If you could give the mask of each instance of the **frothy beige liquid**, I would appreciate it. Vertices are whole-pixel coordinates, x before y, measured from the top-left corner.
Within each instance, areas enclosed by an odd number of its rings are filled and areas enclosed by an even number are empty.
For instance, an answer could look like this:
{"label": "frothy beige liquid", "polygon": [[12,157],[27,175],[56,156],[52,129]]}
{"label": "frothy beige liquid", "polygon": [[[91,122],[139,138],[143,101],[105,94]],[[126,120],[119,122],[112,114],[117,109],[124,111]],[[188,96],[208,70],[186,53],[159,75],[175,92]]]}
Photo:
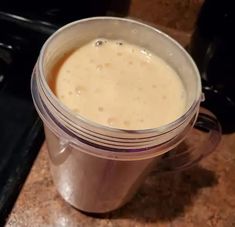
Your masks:
{"label": "frothy beige liquid", "polygon": [[164,60],[140,47],[124,42],[120,42],[112,40],[94,40],[71,53],[60,65],[58,69],[53,89],[59,100],[76,114],[78,114],[85,118],[100,124],[111,127],[131,130],[153,128],[162,126],[175,120],[184,113],[186,104],[186,93],[180,78],[177,74]]}

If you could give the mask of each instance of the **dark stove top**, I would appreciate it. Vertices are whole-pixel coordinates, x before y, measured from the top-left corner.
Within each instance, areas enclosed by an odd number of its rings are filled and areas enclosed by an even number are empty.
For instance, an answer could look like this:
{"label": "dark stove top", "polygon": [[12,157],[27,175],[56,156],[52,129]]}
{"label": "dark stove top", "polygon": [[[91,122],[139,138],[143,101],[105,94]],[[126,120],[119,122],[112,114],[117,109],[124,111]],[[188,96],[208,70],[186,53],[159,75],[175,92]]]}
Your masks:
{"label": "dark stove top", "polygon": [[7,217],[27,176],[36,157],[44,138],[42,123],[35,110],[32,101],[30,91],[30,80],[32,71],[42,45],[48,36],[54,32],[57,28],[71,21],[86,17],[98,15],[104,15],[108,6],[107,1],[93,0],[89,0],[82,4],[78,5],[71,5],[67,7],[57,2],[49,6],[41,1],[35,2],[31,5],[24,6],[20,0],[22,6],[11,5],[9,0],[7,5],[1,2],[0,11],[0,110],[0,225],[4,224]]}

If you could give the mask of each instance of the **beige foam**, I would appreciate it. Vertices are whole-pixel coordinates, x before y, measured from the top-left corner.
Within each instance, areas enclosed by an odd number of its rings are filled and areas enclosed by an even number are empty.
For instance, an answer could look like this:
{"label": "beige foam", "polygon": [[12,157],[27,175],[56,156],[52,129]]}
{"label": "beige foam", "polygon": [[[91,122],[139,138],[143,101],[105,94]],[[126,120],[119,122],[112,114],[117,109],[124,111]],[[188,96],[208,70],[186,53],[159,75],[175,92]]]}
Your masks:
{"label": "beige foam", "polygon": [[69,108],[76,114],[79,114],[85,118],[100,124],[116,128],[129,129],[143,129],[159,127],[175,120],[184,113],[186,104],[186,93],[182,83],[178,75],[165,61],[140,47],[123,42],[111,40],[101,40],[101,43],[96,40],[89,43],[76,50],[68,56],[59,68],[55,83],[55,92],[58,98]]}

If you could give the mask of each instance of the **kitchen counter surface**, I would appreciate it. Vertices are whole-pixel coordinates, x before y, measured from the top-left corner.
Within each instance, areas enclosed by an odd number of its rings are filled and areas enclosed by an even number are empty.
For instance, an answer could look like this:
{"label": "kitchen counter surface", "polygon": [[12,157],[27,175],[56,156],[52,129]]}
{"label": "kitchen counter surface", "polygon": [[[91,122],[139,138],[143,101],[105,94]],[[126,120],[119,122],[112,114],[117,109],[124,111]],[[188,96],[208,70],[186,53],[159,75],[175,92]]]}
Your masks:
{"label": "kitchen counter surface", "polygon": [[[227,135],[224,135],[220,144],[216,151],[198,165],[181,173],[152,175],[147,178],[132,201],[122,208],[116,211],[106,215],[94,217],[88,216],[80,212],[69,205],[63,200],[57,192],[53,184],[49,169],[47,149],[46,144],[43,145],[19,196],[6,224],[7,227],[30,226],[28,227],[47,226],[64,226],[68,227],[79,226],[108,226],[113,227],[124,226],[169,227],[189,227],[193,226],[210,227],[235,227],[235,137],[235,133]],[[192,30],[192,26],[202,0],[189,1],[148,0],[150,1],[133,0],[128,14],[132,17],[136,17],[159,25],[158,27],[166,32],[179,41],[182,45],[186,45],[189,41]],[[170,12],[168,8],[175,9],[176,14]]]}
{"label": "kitchen counter surface", "polygon": [[47,226],[98,226],[123,227],[127,226],[140,227],[144,226],[149,227],[189,227],[193,226],[210,227],[231,227],[235,226],[235,142],[235,134],[224,135],[220,144],[216,151],[212,154],[199,165],[180,173],[174,174],[163,174],[156,176],[149,176],[143,184],[137,194],[132,201],[122,208],[110,214],[105,215],[102,217],[93,217],[83,214],[66,203],[57,192],[53,184],[49,169],[47,146],[44,144],[18,199],[6,225],[7,227],[30,226],[28,227]]}

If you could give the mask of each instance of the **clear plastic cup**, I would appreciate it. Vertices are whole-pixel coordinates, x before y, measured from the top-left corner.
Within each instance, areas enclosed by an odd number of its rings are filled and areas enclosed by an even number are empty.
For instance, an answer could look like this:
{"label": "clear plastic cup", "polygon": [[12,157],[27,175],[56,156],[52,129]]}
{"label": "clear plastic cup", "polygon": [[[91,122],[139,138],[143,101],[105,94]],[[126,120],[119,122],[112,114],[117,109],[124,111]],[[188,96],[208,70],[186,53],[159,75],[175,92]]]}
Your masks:
{"label": "clear plastic cup", "polygon": [[[32,75],[31,87],[33,100],[38,113],[43,121],[50,160],[50,165],[53,179],[58,191],[67,202],[82,211],[96,213],[105,213],[119,208],[131,199],[147,175],[152,171],[157,169],[156,175],[161,171],[174,171],[189,167],[199,161],[213,150],[219,142],[221,136],[220,127],[214,116],[207,112],[200,113],[199,109],[202,98],[200,77],[197,68],[189,55],[177,42],[157,29],[140,22],[129,19],[110,17],[96,17],[73,22],[63,27],[56,32],[47,40],[42,49]],[[162,127],[143,130],[125,130],[110,128],[93,122],[80,116],[73,115],[71,111],[59,101],[50,89],[47,82],[47,77],[54,64],[63,54],[96,38],[101,38],[125,40],[130,43],[144,47],[162,58],[167,62],[177,71],[183,82],[188,96],[187,111],[179,118],[173,122]],[[174,148],[191,137],[191,133],[194,126],[204,131],[205,140],[180,152],[174,152]]]}

